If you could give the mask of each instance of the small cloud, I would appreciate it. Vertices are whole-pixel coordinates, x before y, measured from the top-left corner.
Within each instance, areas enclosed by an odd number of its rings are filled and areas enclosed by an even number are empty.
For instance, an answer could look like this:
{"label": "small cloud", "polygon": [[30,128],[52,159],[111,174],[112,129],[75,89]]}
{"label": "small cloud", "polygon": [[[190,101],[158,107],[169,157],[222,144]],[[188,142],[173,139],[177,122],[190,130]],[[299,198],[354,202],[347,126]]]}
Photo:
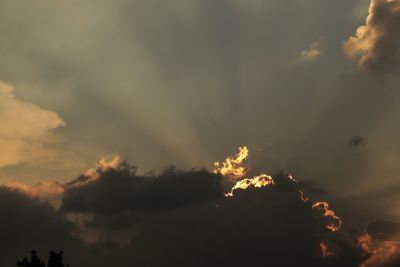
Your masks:
{"label": "small cloud", "polygon": [[323,36],[319,38],[319,40],[309,45],[309,47],[301,52],[301,59],[307,61],[315,60],[319,58],[324,54],[323,50],[323,46],[325,41],[325,39]]}
{"label": "small cloud", "polygon": [[367,145],[368,141],[365,137],[359,135],[355,135],[348,140],[347,145],[350,147],[359,147]]}

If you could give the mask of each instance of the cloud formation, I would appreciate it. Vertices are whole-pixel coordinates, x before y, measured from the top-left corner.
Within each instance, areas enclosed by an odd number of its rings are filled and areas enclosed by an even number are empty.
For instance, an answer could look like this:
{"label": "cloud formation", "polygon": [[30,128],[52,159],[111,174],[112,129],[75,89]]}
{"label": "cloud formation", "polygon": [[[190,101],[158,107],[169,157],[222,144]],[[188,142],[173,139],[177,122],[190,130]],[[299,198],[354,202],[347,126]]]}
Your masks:
{"label": "cloud formation", "polygon": [[52,152],[45,146],[51,143],[51,131],[60,127],[65,126],[65,122],[60,117],[57,113],[43,109],[36,105],[31,103],[19,100],[15,98],[13,86],[0,81],[0,122],[8,127],[0,127],[0,146],[2,150],[0,157],[0,167],[12,165],[41,158],[50,156]]}
{"label": "cloud formation", "polygon": [[[267,263],[276,266],[291,266],[296,263],[300,266],[317,266],[321,260],[318,255],[319,245],[318,235],[319,229],[310,206],[301,200],[297,191],[270,186],[262,187],[251,186],[243,190],[237,189],[232,197],[222,199],[216,203],[205,205],[195,206],[189,209],[181,209],[165,214],[160,214],[144,226],[136,238],[136,244],[140,249],[137,260],[138,266],[145,263],[149,266],[158,266],[163,262],[170,266],[261,266]],[[150,256],[154,251],[158,256],[157,258]],[[161,244],[169,243],[166,247]]]}
{"label": "cloud formation", "polygon": [[357,30],[355,35],[349,38],[343,45],[344,50],[349,56],[354,57],[360,56],[359,65],[362,69],[379,72],[397,70],[399,69],[400,57],[400,2],[396,0],[372,0],[369,9],[369,14],[364,25],[360,26]]}
{"label": "cloud formation", "polygon": [[[105,242],[100,239],[90,245],[92,249],[106,253],[122,253],[125,263],[142,266],[258,266],[268,263],[278,266],[357,266],[370,257],[358,244],[339,232],[342,222],[326,202],[313,202],[304,197],[299,183],[288,173],[271,176],[264,174],[250,178],[244,178],[246,174],[245,168],[241,177],[235,176],[236,181],[232,181],[231,172],[222,177],[217,166],[215,173],[205,170],[184,172],[171,167],[158,175],[138,175],[136,168],[124,161],[115,158],[108,161],[100,161],[97,167],[90,170],[76,179],[66,184],[61,210],[71,213],[92,215],[84,219],[84,228],[99,231],[114,232],[123,230],[123,237],[119,244],[112,241]],[[230,193],[224,195],[224,188],[234,183]],[[232,169],[242,169],[243,160]]]}
{"label": "cloud formation", "polygon": [[[90,213],[100,217],[108,217],[107,224],[116,225],[108,220],[116,218],[118,221],[121,217],[125,217],[146,211],[163,210],[167,210],[209,201],[215,200],[223,196],[223,190],[220,181],[222,176],[202,170],[181,171],[174,167],[169,167],[159,174],[138,175],[136,167],[116,158],[107,162],[101,161],[99,165],[64,186],[65,190],[62,201],[61,209],[66,212],[75,213]],[[105,220],[97,218],[96,221],[100,222]]]}
{"label": "cloud formation", "polygon": [[[117,157],[102,160],[94,167],[68,183],[26,187],[19,185],[0,186],[0,223],[3,227],[0,232],[0,258],[6,265],[23,255],[32,248],[46,251],[50,249],[65,250],[68,262],[75,266],[193,266],[263,266],[267,264],[274,266],[324,266],[337,267],[376,266],[371,264],[392,258],[398,248],[396,243],[376,241],[375,236],[342,230],[342,221],[327,202],[308,199],[302,192],[303,185],[288,173],[283,172],[276,175],[262,174],[246,179],[247,172],[233,180],[231,176],[203,169],[183,171],[171,166],[158,174],[139,175],[135,167]],[[62,205],[58,210],[43,199],[49,195],[61,197]],[[22,235],[13,239],[18,228]]]}

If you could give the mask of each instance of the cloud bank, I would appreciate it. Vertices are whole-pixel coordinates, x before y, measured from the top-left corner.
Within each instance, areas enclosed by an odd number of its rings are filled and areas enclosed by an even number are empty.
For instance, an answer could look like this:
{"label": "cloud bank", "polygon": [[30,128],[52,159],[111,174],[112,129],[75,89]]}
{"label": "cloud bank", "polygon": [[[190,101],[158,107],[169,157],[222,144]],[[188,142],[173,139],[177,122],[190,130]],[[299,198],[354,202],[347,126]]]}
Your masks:
{"label": "cloud bank", "polygon": [[[217,172],[203,169],[184,171],[171,166],[158,174],[139,175],[135,167],[117,157],[109,160],[102,160],[93,168],[71,181],[60,185],[59,197],[62,204],[60,208],[53,207],[47,201],[38,198],[39,187],[4,186],[0,188],[0,212],[1,216],[0,265],[11,266],[15,260],[23,256],[32,248],[45,250],[56,249],[66,250],[66,260],[73,266],[263,266],[374,266],[393,259],[397,252],[397,243],[377,238],[370,224],[366,233],[342,230],[342,221],[327,202],[309,200],[302,191],[302,185],[289,173],[274,175],[263,174],[247,178],[247,172],[234,180]],[[242,168],[242,165],[232,165],[231,168]],[[15,237],[17,231],[22,234]]]}

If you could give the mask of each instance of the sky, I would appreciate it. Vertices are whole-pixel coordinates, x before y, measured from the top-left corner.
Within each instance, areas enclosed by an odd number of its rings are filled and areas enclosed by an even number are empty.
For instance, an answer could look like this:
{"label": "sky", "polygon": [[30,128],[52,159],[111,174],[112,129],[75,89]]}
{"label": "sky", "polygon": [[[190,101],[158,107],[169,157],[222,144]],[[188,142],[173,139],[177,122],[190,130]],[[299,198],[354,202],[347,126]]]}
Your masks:
{"label": "sky", "polygon": [[[329,262],[315,261],[313,257],[296,260],[310,266],[371,266],[400,240],[387,237],[400,234],[400,208],[393,204],[400,200],[400,189],[398,161],[400,157],[400,107],[400,0],[169,0],[85,0],[36,0],[30,1],[0,0],[0,168],[0,213],[10,215],[9,221],[0,220],[0,232],[25,231],[30,239],[24,246],[7,236],[0,243],[0,248],[9,246],[9,256],[0,266],[11,263],[34,248],[65,250],[74,266],[111,265],[103,259],[89,256],[111,254],[110,261],[119,258],[117,266],[161,266],[149,256],[150,251],[176,266],[213,266],[220,265],[240,248],[227,243],[228,229],[270,224],[278,229],[281,221],[300,221],[297,230],[305,236],[297,237],[308,245],[293,243],[287,254],[298,255],[298,247],[304,247],[303,254],[312,255],[316,243]],[[271,256],[283,253],[278,244],[285,244],[288,237],[266,231],[258,236],[238,236],[238,243],[268,244],[266,248],[275,247]],[[243,172],[239,177],[218,169],[214,162],[222,162],[245,146],[249,153],[245,160],[230,167],[242,164]],[[320,210],[330,219],[335,219],[322,203],[329,203],[343,223],[338,232],[321,234],[318,224],[329,224],[313,213]],[[243,180],[253,185],[231,196],[223,195],[244,178],[258,177],[262,172],[271,180]],[[43,219],[55,233],[53,240],[33,235],[32,231]],[[215,239],[196,236],[172,244],[166,251],[170,238],[179,240],[194,229],[206,236],[221,233]],[[257,205],[249,213],[246,204],[282,199],[282,207]],[[31,219],[33,223],[18,230],[13,221]],[[241,257],[237,262],[238,266],[260,266]],[[214,252],[191,244],[215,243]],[[278,219],[269,222],[266,217],[254,215],[265,212]],[[175,250],[185,255],[179,262],[173,256]],[[185,251],[182,244],[187,244],[199,253]],[[249,220],[243,225],[234,210]],[[294,210],[292,215],[282,215],[280,210]],[[215,205],[220,206],[222,216],[212,209]],[[202,263],[197,257],[200,253],[207,255]],[[139,248],[134,253],[131,248],[137,241]],[[284,257],[276,256],[272,261],[282,261]],[[395,229],[388,234],[375,233]],[[280,266],[291,266],[289,261]]]}

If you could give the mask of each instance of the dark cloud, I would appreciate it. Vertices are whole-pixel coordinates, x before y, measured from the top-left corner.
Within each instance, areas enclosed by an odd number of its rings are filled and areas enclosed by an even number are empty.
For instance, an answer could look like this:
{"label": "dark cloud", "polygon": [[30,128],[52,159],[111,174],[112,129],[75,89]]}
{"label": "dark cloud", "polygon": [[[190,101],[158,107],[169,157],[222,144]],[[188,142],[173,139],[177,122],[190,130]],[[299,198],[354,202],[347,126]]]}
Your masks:
{"label": "dark cloud", "polygon": [[[346,235],[342,233],[333,233],[326,228],[327,223],[324,218],[329,217],[313,208],[311,203],[301,199],[299,188],[289,175],[282,174],[278,177],[274,177],[278,182],[274,185],[258,188],[251,186],[245,190],[241,189],[235,190],[233,196],[221,199],[215,203],[208,203],[156,214],[144,224],[140,232],[133,238],[132,251],[135,256],[133,263],[138,265],[157,266],[264,266],[357,266],[369,257],[359,246],[354,235]],[[325,258],[321,256],[320,245],[322,240],[328,240],[330,248],[334,251],[335,256]]]}
{"label": "dark cloud", "polygon": [[222,176],[203,170],[181,171],[174,167],[167,168],[159,174],[152,173],[143,175],[137,174],[137,169],[126,162],[118,162],[116,167],[98,167],[66,184],[62,202],[61,210],[70,213],[79,213],[90,214],[91,218],[82,220],[85,226],[91,228],[98,228],[115,231],[139,224],[145,215],[142,213],[174,209],[199,203],[213,201],[223,197],[223,188],[221,182]]}
{"label": "dark cloud", "polygon": [[348,140],[347,145],[350,147],[359,147],[367,145],[368,141],[365,137],[359,135],[355,135]]}
{"label": "dark cloud", "polygon": [[[340,248],[336,258],[322,258],[320,254],[320,242],[333,234],[328,226],[339,227],[341,222],[322,201],[317,207],[312,203],[304,200],[300,191],[305,186],[297,183],[289,173],[281,173],[273,177],[274,185],[257,188],[251,185],[244,189],[235,189],[231,197],[223,197],[223,184],[228,183],[223,177],[204,170],[186,172],[171,168],[158,175],[137,175],[135,168],[126,163],[111,167],[98,167],[67,184],[63,200],[62,210],[74,213],[90,213],[94,217],[86,222],[86,227],[111,231],[116,231],[124,228],[124,242],[118,244],[111,241],[100,240],[90,246],[90,250],[97,255],[94,260],[104,263],[109,261],[105,255],[121,255],[120,261],[127,265],[150,266],[257,266],[268,264],[279,266],[357,266],[352,263],[361,263],[365,256],[356,243],[347,244],[329,237],[330,244]],[[104,261],[98,260],[104,256]]]}
{"label": "dark cloud", "polygon": [[350,56],[361,55],[361,58],[359,62],[360,67],[369,70],[377,72],[399,70],[400,58],[400,2],[396,0],[371,0],[369,11],[369,14],[364,25],[358,28],[355,36],[350,38],[347,42],[344,43],[344,49]]}
{"label": "dark cloud", "polygon": [[63,204],[61,209],[68,212],[91,212],[104,215],[113,215],[124,211],[137,212],[162,209],[169,209],[214,200],[223,196],[222,186],[220,182],[221,176],[209,172],[205,170],[181,171],[173,167],[168,168],[158,175],[137,175],[136,168],[124,162],[116,168],[111,168],[103,169],[99,168],[89,175],[83,175],[67,184],[63,199]]}
{"label": "dark cloud", "polygon": [[15,266],[15,261],[26,255],[30,250],[34,248],[47,253],[50,249],[75,251],[80,245],[80,241],[71,234],[75,228],[73,224],[65,219],[63,215],[58,212],[49,204],[14,190],[9,189],[4,187],[0,187],[0,266]]}
{"label": "dark cloud", "polygon": [[[319,259],[319,250],[318,227],[311,208],[299,198],[298,193],[288,190],[269,188],[260,189],[238,190],[232,198],[227,198],[217,203],[176,210],[172,212],[158,214],[146,224],[136,238],[137,260],[137,265],[158,266],[163,263],[167,266],[261,266],[267,264],[278,266],[291,266],[296,263],[300,266],[315,266]],[[159,257],[151,257],[154,252]]]}
{"label": "dark cloud", "polygon": [[[45,253],[51,249],[65,250],[67,259],[73,266],[231,266],[331,266],[335,267],[358,266],[370,258],[370,253],[357,242],[359,234],[340,231],[341,221],[327,202],[314,202],[305,198],[301,190],[308,187],[298,182],[288,173],[283,172],[272,177],[266,175],[247,179],[243,187],[236,187],[230,196],[223,195],[232,182],[220,175],[204,170],[181,171],[171,166],[159,174],[138,175],[135,167],[118,159],[107,161],[102,161],[94,168],[70,182],[63,185],[64,191],[62,207],[57,210],[47,203],[31,196],[28,192],[2,187],[0,191],[1,235],[0,248],[5,264],[22,257],[31,249],[36,249]],[[66,215],[75,217],[68,221]],[[12,207],[6,203],[13,203]]]}

